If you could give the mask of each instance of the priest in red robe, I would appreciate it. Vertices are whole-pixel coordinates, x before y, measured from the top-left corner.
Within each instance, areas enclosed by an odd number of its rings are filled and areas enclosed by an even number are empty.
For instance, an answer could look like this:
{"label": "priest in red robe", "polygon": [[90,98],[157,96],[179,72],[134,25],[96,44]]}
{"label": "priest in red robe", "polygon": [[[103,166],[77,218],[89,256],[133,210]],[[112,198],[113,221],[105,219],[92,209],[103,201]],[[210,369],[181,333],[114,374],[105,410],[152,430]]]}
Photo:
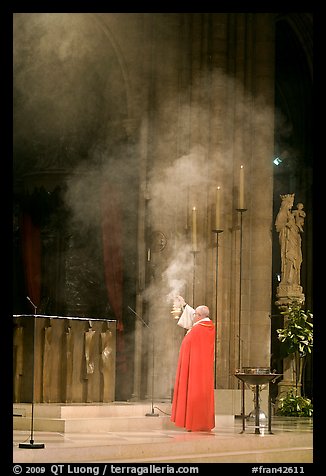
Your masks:
{"label": "priest in red robe", "polygon": [[183,298],[179,297],[183,310],[183,312],[177,324],[189,330],[184,337],[179,352],[173,397],[171,420],[176,426],[185,428],[189,431],[211,431],[215,426],[214,381],[214,357],[215,335],[215,327],[209,316],[209,308],[204,305],[198,306],[195,310],[190,306],[184,302]]}

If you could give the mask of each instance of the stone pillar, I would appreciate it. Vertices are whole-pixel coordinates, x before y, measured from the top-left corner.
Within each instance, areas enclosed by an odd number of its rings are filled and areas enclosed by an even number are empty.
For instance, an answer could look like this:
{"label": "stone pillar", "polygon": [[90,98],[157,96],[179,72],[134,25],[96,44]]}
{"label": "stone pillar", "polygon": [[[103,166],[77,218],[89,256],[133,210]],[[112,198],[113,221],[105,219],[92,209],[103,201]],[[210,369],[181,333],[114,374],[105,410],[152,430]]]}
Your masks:
{"label": "stone pillar", "polygon": [[[274,122],[274,24],[271,15],[261,14],[234,14],[230,23],[230,36],[238,38],[229,51],[234,57],[234,84],[229,80],[233,95],[230,92],[228,107],[233,109],[233,118],[230,117],[229,139],[232,152],[232,179],[229,183],[229,191],[233,190],[232,200],[230,206],[232,210],[231,234],[229,238],[231,271],[227,270],[228,262],[223,263],[222,276],[230,278],[230,316],[229,321],[230,339],[229,372],[232,376],[240,360],[242,366],[270,367],[270,316],[272,249],[271,219],[272,215],[273,179],[273,166],[271,158],[274,150],[274,132],[271,126]],[[242,280],[240,284],[240,238],[240,213],[235,210],[239,207],[239,175],[240,165],[244,165],[245,175],[244,207],[246,211],[242,214]],[[233,385],[239,385],[234,377]],[[225,232],[222,240],[228,239]]]}
{"label": "stone pillar", "polygon": [[[191,207],[197,206],[198,252],[194,277],[192,270],[192,257],[190,248],[181,294],[193,305],[206,304],[215,311],[215,250],[212,244],[212,197],[218,181],[223,185],[224,201],[222,215],[224,231],[219,256],[219,297],[217,317],[218,374],[217,385],[238,386],[235,377],[231,381],[238,359],[238,317],[241,312],[242,365],[269,367],[270,363],[270,317],[272,249],[271,222],[272,213],[274,132],[271,126],[274,122],[274,21],[270,14],[195,14],[185,17],[181,36],[191,55],[182,55],[182,63],[178,62],[177,45],[172,51],[167,47],[159,61],[170,65],[164,73],[165,81],[155,85],[155,120],[152,125],[153,133],[151,172],[159,177],[150,198],[151,230],[157,236],[161,233],[167,240],[166,248],[160,252],[151,252],[152,283],[156,288],[156,293],[147,292],[150,299],[149,319],[155,330],[156,359],[160,359],[160,349],[166,352],[163,374],[155,372],[157,396],[167,399],[169,386],[173,373],[173,355],[179,344],[179,336],[172,336],[169,320],[172,304],[162,302],[167,290],[164,272],[178,252],[183,253],[191,243]],[[244,163],[246,172],[245,197],[247,211],[244,216],[241,310],[239,307],[239,255],[238,176],[239,165]],[[174,165],[178,174],[175,198],[166,196],[172,191],[162,186],[166,178],[171,186]],[[186,89],[189,95],[178,89],[178,81],[184,86],[186,68],[190,72]],[[183,180],[185,174],[188,178],[188,190]],[[180,167],[189,160],[189,169]],[[199,171],[191,176],[191,166]],[[175,39],[172,34],[168,41],[172,43]],[[173,23],[175,16],[170,16],[171,27]],[[148,375],[148,389],[152,383]],[[170,337],[162,340],[163,335]]]}
{"label": "stone pillar", "polygon": [[[283,359],[283,376],[282,380],[278,384],[278,388],[277,401],[288,393],[290,389],[295,388],[296,379],[295,375],[294,358],[292,354]],[[300,382],[297,387],[297,394],[301,396],[301,388],[302,384]]]}
{"label": "stone pillar", "polygon": [[[146,272],[151,260],[151,250],[146,239],[148,195],[147,189],[148,147],[148,119],[145,115],[140,125],[138,153],[139,151],[139,194],[138,217],[138,280],[136,284],[136,307],[135,311],[138,316],[142,316],[145,308],[143,300],[143,294],[146,288]],[[145,340],[143,334],[145,330],[144,325],[135,314],[130,318],[135,320],[134,360],[133,383],[133,389],[131,399],[136,401],[140,399],[142,395],[142,368],[143,348]]]}
{"label": "stone pillar", "polygon": [[241,102],[243,106],[242,117],[243,121],[241,147],[238,152],[239,162],[245,164],[245,207],[248,211],[244,213],[243,220],[244,235],[243,240],[243,278],[242,319],[243,355],[241,360],[243,365],[269,367],[270,363],[270,317],[272,249],[271,219],[272,215],[273,177],[273,165],[271,159],[274,148],[274,132],[271,126],[274,122],[274,64],[273,60],[274,44],[274,25],[269,15],[260,15],[247,14],[241,24],[244,31],[243,62],[239,65],[244,67],[242,84],[244,88]]}

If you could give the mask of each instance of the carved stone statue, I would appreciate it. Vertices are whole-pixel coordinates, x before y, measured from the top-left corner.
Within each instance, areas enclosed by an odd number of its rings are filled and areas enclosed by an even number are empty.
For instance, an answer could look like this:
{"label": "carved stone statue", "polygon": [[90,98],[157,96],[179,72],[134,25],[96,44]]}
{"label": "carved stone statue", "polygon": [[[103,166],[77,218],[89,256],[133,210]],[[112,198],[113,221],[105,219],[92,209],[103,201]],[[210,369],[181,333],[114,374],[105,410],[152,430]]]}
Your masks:
{"label": "carved stone statue", "polygon": [[72,392],[73,370],[73,334],[70,326],[68,325],[65,330],[64,338],[65,354],[66,371],[65,378],[66,376],[65,383],[66,383],[65,394],[66,402],[72,402]]}
{"label": "carved stone statue", "polygon": [[84,346],[85,368],[85,373],[84,377],[86,385],[86,395],[87,393],[86,402],[93,402],[92,393],[92,381],[95,368],[94,355],[94,336],[96,331],[92,329],[91,321],[89,321],[89,326],[88,330],[84,332]]}
{"label": "carved stone statue", "polygon": [[279,234],[279,239],[281,254],[281,282],[277,289],[277,297],[280,299],[275,303],[278,305],[286,305],[295,300],[301,302],[305,301],[300,284],[300,274],[302,261],[301,238],[301,234],[303,231],[304,219],[306,215],[303,209],[303,204],[299,203],[296,210],[292,211],[294,200],[294,194],[281,195],[281,202],[280,209],[277,215],[275,223],[276,230]]}
{"label": "carved stone statue", "polygon": [[100,336],[101,338],[101,354],[100,369],[102,374],[103,380],[103,402],[114,401],[115,382],[114,367],[114,337],[112,332],[109,328],[105,332],[101,332]]}
{"label": "carved stone statue", "polygon": [[50,322],[44,329],[44,339],[43,358],[42,375],[43,373],[42,384],[42,401],[49,403],[51,402],[51,388],[52,368],[53,364],[52,351],[52,340],[53,330]]}
{"label": "carved stone statue", "polygon": [[85,352],[85,366],[86,368],[85,379],[88,379],[90,375],[93,375],[95,367],[93,357],[93,346],[94,348],[93,338],[95,333],[95,329],[94,331],[90,326],[89,330],[84,332]]}

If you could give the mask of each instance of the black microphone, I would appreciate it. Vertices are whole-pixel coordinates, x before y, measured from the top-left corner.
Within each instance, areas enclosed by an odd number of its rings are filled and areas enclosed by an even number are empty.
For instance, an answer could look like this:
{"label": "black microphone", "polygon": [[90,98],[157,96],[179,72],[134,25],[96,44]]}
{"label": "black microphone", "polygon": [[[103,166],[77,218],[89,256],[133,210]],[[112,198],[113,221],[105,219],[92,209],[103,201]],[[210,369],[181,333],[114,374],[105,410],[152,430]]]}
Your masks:
{"label": "black microphone", "polygon": [[31,303],[34,308],[34,312],[36,315],[36,311],[37,307],[32,301],[29,296],[26,296],[27,300]]}
{"label": "black microphone", "polygon": [[150,328],[150,326],[144,321],[142,317],[135,312],[129,305],[128,308],[128,309],[132,311],[135,316],[148,328]]}
{"label": "black microphone", "polygon": [[159,416],[158,414],[154,412],[154,360],[155,362],[154,355],[154,350],[155,352],[154,343],[154,334],[153,334],[151,326],[150,326],[144,321],[142,317],[135,312],[129,305],[128,309],[133,312],[134,315],[148,328],[151,333],[152,341],[152,379],[151,400],[151,413],[146,413],[145,416]]}
{"label": "black microphone", "polygon": [[35,381],[34,376],[35,372],[34,368],[35,356],[35,352],[36,318],[36,311],[37,307],[32,301],[29,296],[26,296],[26,299],[32,304],[34,308],[33,326],[33,341],[32,364],[32,399],[31,420],[30,439],[30,443],[19,443],[19,448],[32,448],[30,449],[39,448],[43,448],[45,447],[44,443],[35,443],[33,434],[34,430],[34,399]]}

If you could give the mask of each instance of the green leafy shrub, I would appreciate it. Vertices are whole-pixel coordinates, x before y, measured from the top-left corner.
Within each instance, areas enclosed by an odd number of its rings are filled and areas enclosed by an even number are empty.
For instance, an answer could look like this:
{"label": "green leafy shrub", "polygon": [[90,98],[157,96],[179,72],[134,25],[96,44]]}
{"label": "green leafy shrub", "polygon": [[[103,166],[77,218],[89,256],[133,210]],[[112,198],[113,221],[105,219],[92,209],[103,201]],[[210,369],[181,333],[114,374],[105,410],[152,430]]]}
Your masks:
{"label": "green leafy shrub", "polygon": [[278,338],[285,348],[287,355],[298,352],[300,358],[304,358],[307,354],[312,352],[313,342],[313,325],[312,320],[313,316],[312,312],[303,310],[299,304],[293,304],[284,311],[280,313],[285,316],[285,325],[283,329],[277,329]]}
{"label": "green leafy shrub", "polygon": [[313,405],[310,399],[305,397],[299,396],[294,394],[294,390],[293,388],[289,390],[286,396],[279,399],[278,407],[276,415],[282,416],[303,417],[313,417]]}
{"label": "green leafy shrub", "polygon": [[312,353],[313,345],[313,314],[310,310],[304,311],[299,303],[294,302],[290,305],[280,314],[284,315],[284,328],[278,329],[276,330],[278,338],[282,345],[283,355],[288,356],[293,355],[294,360],[295,374],[295,381],[296,393],[302,381],[304,366],[307,355]]}

